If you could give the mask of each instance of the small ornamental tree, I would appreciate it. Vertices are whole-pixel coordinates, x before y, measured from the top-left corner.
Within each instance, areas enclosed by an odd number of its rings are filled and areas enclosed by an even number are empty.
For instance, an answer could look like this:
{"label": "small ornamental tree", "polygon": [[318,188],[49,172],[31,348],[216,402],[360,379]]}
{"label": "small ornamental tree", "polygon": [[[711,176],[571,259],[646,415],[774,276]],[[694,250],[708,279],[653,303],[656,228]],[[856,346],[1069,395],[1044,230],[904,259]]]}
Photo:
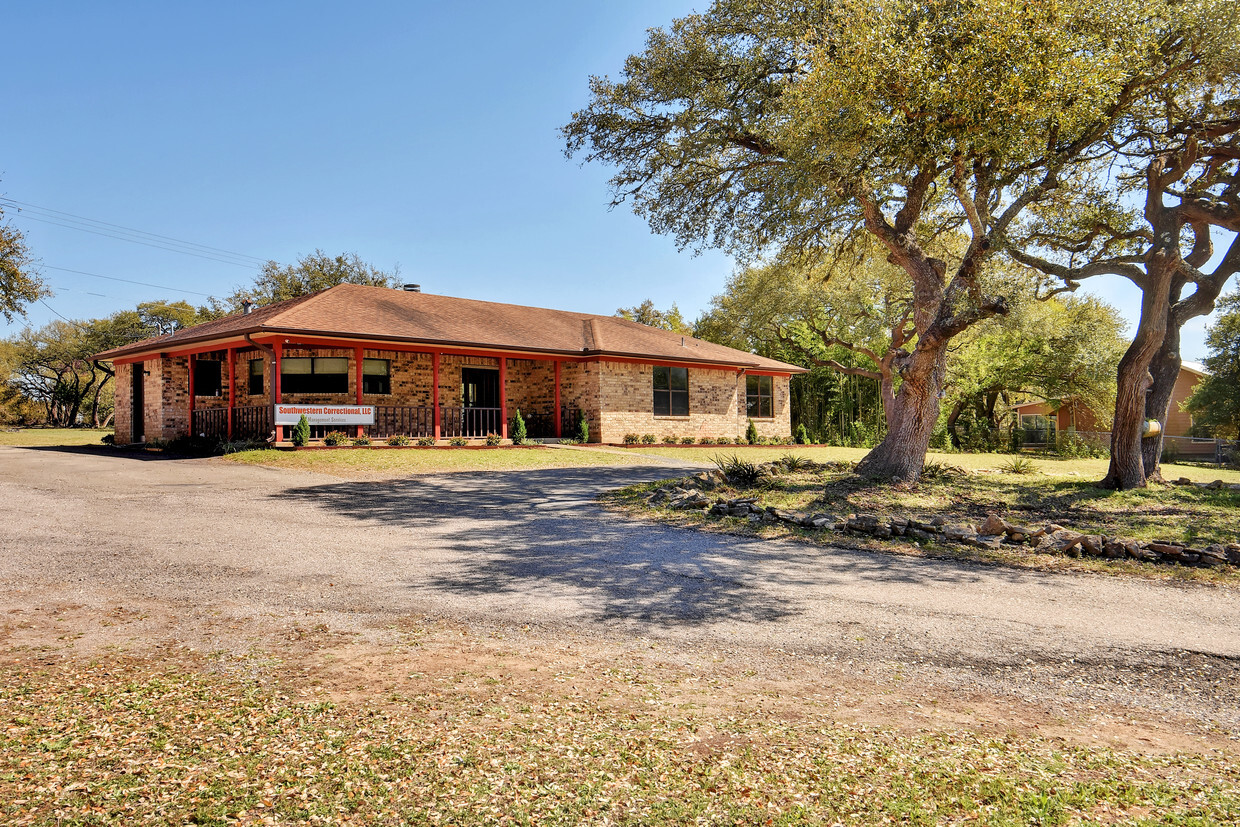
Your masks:
{"label": "small ornamental tree", "polygon": [[306,416],[302,414],[293,429],[291,438],[294,445],[300,447],[306,446],[310,438],[310,425]]}
{"label": "small ornamental tree", "polygon": [[512,437],[513,444],[520,445],[525,443],[527,439],[527,426],[519,408],[517,408],[515,413]]}
{"label": "small ornamental tree", "polygon": [[579,416],[578,425],[578,438],[582,444],[589,442],[589,436],[590,436],[588,420],[584,411],[582,411]]}
{"label": "small ornamental tree", "polygon": [[808,444],[810,441],[805,425],[803,423],[798,425],[795,436],[795,440],[797,444]]}
{"label": "small ornamental tree", "polygon": [[758,444],[759,440],[759,436],[755,424],[752,419],[749,419],[746,430],[745,440],[748,444],[753,445]]}

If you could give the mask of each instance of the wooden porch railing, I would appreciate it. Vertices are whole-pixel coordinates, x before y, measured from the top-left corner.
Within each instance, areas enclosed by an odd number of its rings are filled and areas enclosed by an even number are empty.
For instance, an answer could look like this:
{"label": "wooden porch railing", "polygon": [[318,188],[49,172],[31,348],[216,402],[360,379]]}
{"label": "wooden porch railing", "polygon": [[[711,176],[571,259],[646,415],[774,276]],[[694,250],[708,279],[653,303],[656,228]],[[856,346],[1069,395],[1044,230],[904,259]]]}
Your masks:
{"label": "wooden porch railing", "polygon": [[[270,419],[271,410],[269,406],[244,406],[233,408],[233,418],[232,439],[237,440],[243,439],[264,440],[269,436],[271,430]],[[191,434],[222,439],[228,438],[228,408],[206,408],[194,410]]]}

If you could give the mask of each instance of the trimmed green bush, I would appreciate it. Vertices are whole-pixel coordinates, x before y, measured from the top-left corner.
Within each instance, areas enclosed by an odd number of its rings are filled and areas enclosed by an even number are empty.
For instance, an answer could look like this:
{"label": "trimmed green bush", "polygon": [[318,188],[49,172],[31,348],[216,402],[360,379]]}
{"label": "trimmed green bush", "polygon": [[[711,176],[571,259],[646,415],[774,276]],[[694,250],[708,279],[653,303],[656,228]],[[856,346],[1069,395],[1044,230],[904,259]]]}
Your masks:
{"label": "trimmed green bush", "polygon": [[468,440],[465,438],[460,436],[456,436],[449,439],[449,443],[451,446],[460,447],[466,446],[468,444]]}
{"label": "trimmed green bush", "polygon": [[755,425],[752,419],[749,418],[745,434],[745,441],[751,445],[759,444],[759,436]]}
{"label": "trimmed green bush", "polygon": [[639,435],[635,433],[626,433],[623,437],[623,443],[626,445],[636,445],[641,439]]}
{"label": "trimmed green bush", "polygon": [[352,438],[352,445],[356,447],[369,447],[372,443],[370,437],[364,435]]}
{"label": "trimmed green bush", "polygon": [[485,441],[487,446],[497,446],[501,444],[502,439],[500,435],[492,432],[486,435]]}
{"label": "trimmed green bush", "polygon": [[433,437],[428,436],[424,436],[417,439],[417,445],[423,447],[431,447],[435,445],[435,441]]}
{"label": "trimmed green bush", "polygon": [[330,431],[324,437],[324,444],[330,446],[341,446],[350,444],[350,440],[347,434],[342,431]]}
{"label": "trimmed green bush", "polygon": [[589,424],[585,413],[584,411],[580,413],[577,428],[578,432],[577,437],[581,444],[589,442]]}
{"label": "trimmed green bush", "polygon": [[512,442],[517,445],[524,444],[527,440],[528,435],[526,423],[518,407],[515,412],[512,434]]}
{"label": "trimmed green bush", "polygon": [[308,444],[310,437],[310,426],[307,418],[303,413],[293,428],[291,438],[294,445],[298,447],[302,447]]}
{"label": "trimmed green bush", "polygon": [[803,423],[798,425],[795,436],[795,440],[797,444],[809,444],[810,440],[807,430]]}
{"label": "trimmed green bush", "polygon": [[401,434],[396,434],[387,438],[386,443],[387,445],[395,447],[407,446],[411,444],[412,440],[409,436]]}
{"label": "trimmed green bush", "polygon": [[641,440],[642,444],[652,445],[656,443],[656,438],[654,434],[648,434],[650,433],[641,435]]}

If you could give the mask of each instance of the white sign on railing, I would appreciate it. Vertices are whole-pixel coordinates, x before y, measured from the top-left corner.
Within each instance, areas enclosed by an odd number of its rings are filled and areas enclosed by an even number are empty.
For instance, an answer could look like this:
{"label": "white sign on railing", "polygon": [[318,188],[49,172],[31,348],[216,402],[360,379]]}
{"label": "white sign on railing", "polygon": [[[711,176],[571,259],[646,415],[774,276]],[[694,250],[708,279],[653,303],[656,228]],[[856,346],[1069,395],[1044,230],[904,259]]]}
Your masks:
{"label": "white sign on railing", "polygon": [[276,404],[275,425],[295,425],[304,414],[310,425],[363,425],[374,424],[374,406],[366,405],[351,405],[347,406],[335,405]]}

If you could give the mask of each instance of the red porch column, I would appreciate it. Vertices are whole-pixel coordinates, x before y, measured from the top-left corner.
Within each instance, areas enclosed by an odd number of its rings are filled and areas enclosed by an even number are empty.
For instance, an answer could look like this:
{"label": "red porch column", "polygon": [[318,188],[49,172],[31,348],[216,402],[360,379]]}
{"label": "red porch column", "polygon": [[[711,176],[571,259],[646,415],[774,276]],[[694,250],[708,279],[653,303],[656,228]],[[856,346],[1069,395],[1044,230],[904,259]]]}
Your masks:
{"label": "red porch column", "polygon": [[[354,351],[355,365],[356,399],[356,405],[363,405],[363,347],[357,346]],[[364,426],[360,424],[356,426],[356,436],[361,437],[363,433]]]}
{"label": "red porch column", "polygon": [[193,419],[195,404],[195,391],[194,378],[195,356],[191,354],[187,357],[188,371],[188,432],[191,437],[195,435],[194,430]]}
{"label": "red porch column", "polygon": [[507,405],[506,384],[506,368],[507,358],[501,356],[499,362],[500,396],[501,430],[501,438],[508,439]]}
{"label": "red porch column", "polygon": [[561,360],[554,360],[554,408],[553,412],[554,422],[554,434],[557,439],[562,437],[561,393]]}
{"label": "red porch column", "polygon": [[236,348],[228,348],[228,358],[229,386],[227,421],[227,439],[231,441],[233,437],[234,425],[235,391],[235,362]]}
{"label": "red porch column", "polygon": [[438,351],[433,351],[432,354],[432,397],[433,419],[433,437],[438,442],[441,438],[441,418],[439,384],[439,377],[440,355]]}
{"label": "red porch column", "polygon": [[274,374],[271,389],[274,398],[273,407],[273,425],[276,431],[276,442],[284,442],[284,427],[280,425],[275,425],[274,418],[275,413],[274,406],[282,403],[281,376],[282,343],[276,342],[273,347],[275,357],[273,365]]}

